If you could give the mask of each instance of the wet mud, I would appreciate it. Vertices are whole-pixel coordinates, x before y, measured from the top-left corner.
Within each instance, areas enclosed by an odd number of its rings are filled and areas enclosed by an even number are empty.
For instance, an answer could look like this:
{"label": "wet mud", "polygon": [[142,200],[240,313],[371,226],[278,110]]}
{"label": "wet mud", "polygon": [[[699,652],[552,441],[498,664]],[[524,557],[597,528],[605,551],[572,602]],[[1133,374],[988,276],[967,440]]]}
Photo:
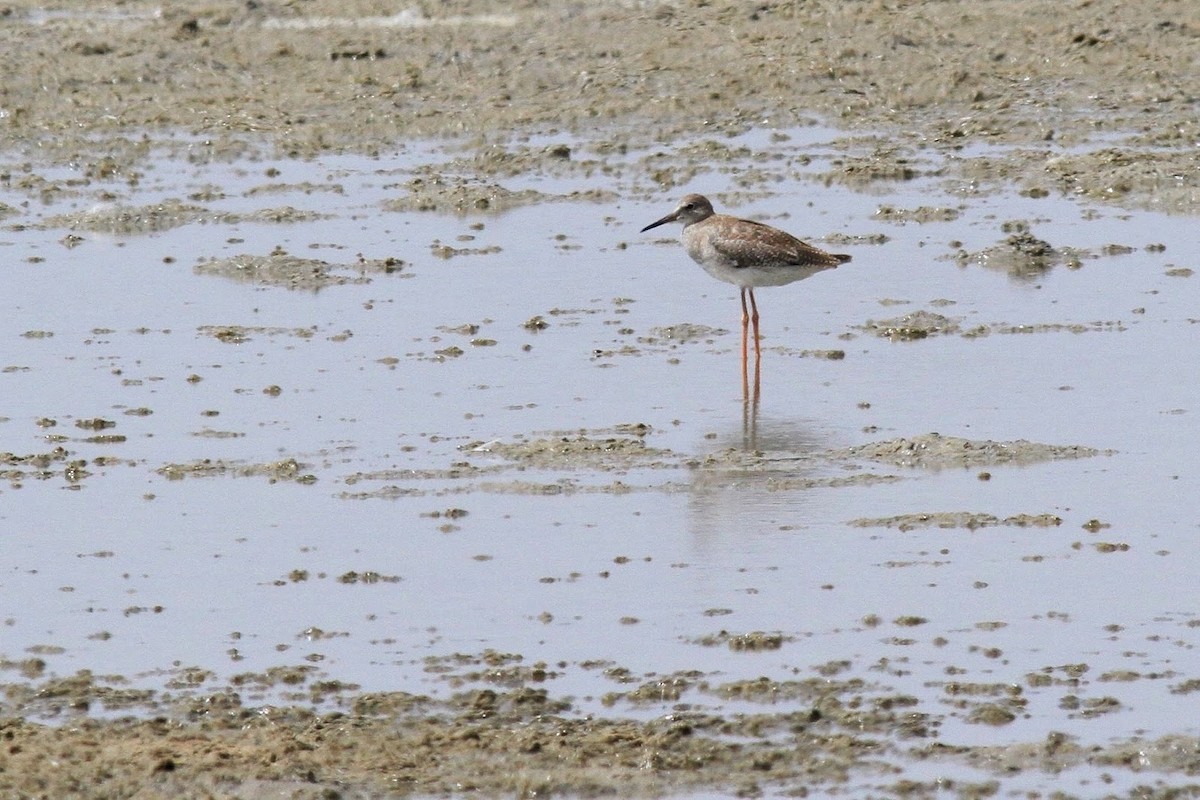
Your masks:
{"label": "wet mud", "polygon": [[[390,200],[357,212],[360,227],[388,213],[472,218],[470,233],[422,240],[422,253],[445,268],[503,253],[486,235],[501,213],[539,207],[559,253],[580,247],[553,214],[558,204],[658,200],[699,177],[738,170],[724,204],[770,198],[785,181],[866,193],[919,180],[964,197],[1079,198],[1119,211],[1200,212],[1199,77],[1200,5],[1184,0],[1054,2],[507,3],[466,0],[401,8],[374,0],[163,5],[137,1],[58,9],[18,0],[0,8],[0,184],[20,202],[0,204],[4,240],[37,231],[52,243],[17,266],[32,268],[85,242],[144,237],[189,226],[274,225],[280,237],[329,218],[320,198],[346,196],[335,169],[316,182],[288,183],[261,163],[349,155],[375,158]],[[48,668],[60,651],[0,652],[0,794],[16,797],[81,797],[704,796],[990,797],[1070,781],[1062,796],[1168,797],[1200,795],[1200,743],[1191,722],[1166,735],[1120,734],[1101,742],[1061,731],[998,745],[976,731],[1015,729],[1036,713],[1064,729],[1134,706],[1122,690],[1150,685],[1187,703],[1200,687],[1200,665],[1185,658],[1129,670],[1078,662],[1007,671],[1002,619],[976,623],[962,657],[994,665],[995,680],[959,679],[959,667],[914,689],[907,646],[946,647],[941,635],[922,638],[924,616],[870,612],[854,629],[900,650],[809,664],[804,641],[829,632],[738,629],[731,609],[708,608],[708,632],[684,644],[774,657],[793,678],[738,679],[702,669],[643,670],[613,661],[534,660],[490,650],[445,653],[414,665],[438,684],[429,694],[368,690],[312,663],[225,677],[209,666],[166,665],[152,678]],[[1081,463],[1100,473],[1114,451],[1097,442],[1005,440],[871,429],[866,443],[776,447],[764,437],[685,450],[642,421],[457,442],[451,457],[407,463],[408,454],[445,433],[423,431],[379,463],[358,469],[349,443],[261,445],[244,459],[196,456],[194,442],[251,439],[259,426],[199,406],[175,456],[151,463],[120,451],[149,406],[37,419],[44,446],[0,454],[0,477],[8,497],[44,484],[76,493],[146,471],[175,485],[254,480],[276,491],[325,492],[350,505],[420,498],[436,534],[450,538],[472,524],[471,498],[704,494],[696,487],[757,485],[766,495],[816,488],[842,491]],[[481,348],[509,347],[515,360],[588,316],[602,316],[615,334],[579,358],[597,369],[665,353],[666,370],[697,351],[730,350],[735,330],[690,321],[625,324],[626,298],[579,308],[521,309],[522,329],[498,333],[468,309],[422,341],[401,337],[364,369],[390,370],[407,358],[452,370]],[[409,260],[344,252],[325,258],[292,244],[229,256],[200,251],[157,255],[205,280],[314,293],[409,277]],[[860,337],[913,348],[930,339],[980,340],[1004,334],[1125,332],[1131,319],[979,322],[934,298],[927,309],[888,309],[862,322],[835,323],[830,347],[769,351],[836,366],[856,358]],[[1038,219],[997,222],[992,242],[948,242],[939,257],[965,270],[983,267],[1030,286],[1052,273],[1170,249],[1158,239],[1090,249],[1056,241]],[[950,506],[893,514],[865,510],[841,523],[885,538],[942,528],[961,538],[1059,533],[1074,510],[1019,497],[1009,512]],[[278,323],[266,312],[261,322],[201,325],[196,335],[249,359],[270,345],[287,350],[317,339],[343,343],[354,334],[329,320]],[[965,212],[952,204],[902,206],[881,202],[870,229],[828,234],[828,242],[881,250],[901,228],[948,226]],[[263,580],[280,589],[333,582],[367,592],[411,578],[362,566],[319,572],[298,567]],[[179,191],[155,170],[165,157],[181,164],[233,164],[251,188],[238,195],[215,183]],[[1134,558],[1147,549],[1092,518],[1058,557]],[[796,130],[822,125],[837,131],[833,154],[772,156]],[[299,367],[232,390],[265,402],[290,395]],[[596,575],[546,571],[545,584],[606,580],[639,559],[622,553]],[[420,169],[395,174],[385,159],[398,148],[429,149]],[[575,673],[599,678],[612,688],[599,697],[558,690]],[[917,549],[887,569],[937,568],[946,554]],[[197,362],[175,384],[221,380],[215,365]],[[153,384],[161,375],[112,367],[113,380]],[[1195,617],[1179,622],[1177,652],[1194,649]],[[163,607],[131,598],[123,615],[156,617]],[[758,131],[769,143],[755,150],[731,140]],[[1165,273],[1185,285],[1194,265],[1178,263]],[[279,194],[307,196],[312,206],[274,205]],[[52,344],[55,330],[39,327],[21,335]],[[346,635],[312,627],[305,642]],[[76,557],[105,562],[112,552],[97,548]],[[3,374],[18,378],[32,368],[12,361]],[[232,198],[253,206],[237,212],[218,207]],[[39,209],[66,203],[76,209],[44,216]],[[617,624],[643,623],[631,610]]]}
{"label": "wet mud", "polygon": [[[1186,65],[1200,23],[1189,4],[1165,0],[1134,6],[1110,2],[1066,9],[1046,0],[997,5],[860,3],[769,4],[749,10],[735,4],[548,7],[465,2],[403,11],[370,1],[287,6],[210,3],[169,10],[146,2],[59,12],[17,2],[4,7],[3,34],[15,44],[3,52],[1,149],[80,165],[82,178],[59,182],[13,162],[4,178],[32,195],[86,192],[95,183],[132,186],[152,180],[143,159],[164,145],[180,148],[189,158],[234,160],[261,151],[298,157],[344,151],[379,153],[405,141],[452,135],[466,146],[460,174],[437,171],[412,181],[396,201],[405,208],[493,210],[546,199],[537,192],[505,189],[489,178],[532,173],[584,174],[610,169],[608,157],[630,147],[688,139],[707,131],[713,139],[648,157],[649,188],[660,192],[737,155],[719,137],[757,127],[786,129],[822,121],[842,126],[869,154],[839,159],[827,178],[857,186],[912,179],[933,169],[956,181],[1016,185],[1022,192],[1080,195],[1118,204],[1187,213],[1196,209],[1195,154],[1186,144],[1198,135],[1193,106],[1200,80]],[[508,147],[507,140],[557,131],[586,138],[583,154],[564,144]],[[143,224],[162,225],[197,211],[186,204],[165,206]],[[771,164],[741,177],[751,192],[771,178]],[[932,148],[954,156],[934,168],[922,154]],[[1121,138],[1121,146],[1087,147],[1087,143]]]}

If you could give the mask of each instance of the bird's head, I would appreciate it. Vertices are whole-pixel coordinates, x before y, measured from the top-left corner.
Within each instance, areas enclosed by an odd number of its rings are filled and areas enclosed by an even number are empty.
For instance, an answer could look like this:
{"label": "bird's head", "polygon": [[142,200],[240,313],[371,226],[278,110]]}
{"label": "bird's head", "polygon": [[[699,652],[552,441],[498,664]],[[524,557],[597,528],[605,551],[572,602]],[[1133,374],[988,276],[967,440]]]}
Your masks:
{"label": "bird's head", "polygon": [[701,194],[689,194],[682,198],[674,210],[669,214],[641,229],[644,232],[670,222],[681,221],[686,226],[703,220],[713,215],[714,211],[711,202]]}

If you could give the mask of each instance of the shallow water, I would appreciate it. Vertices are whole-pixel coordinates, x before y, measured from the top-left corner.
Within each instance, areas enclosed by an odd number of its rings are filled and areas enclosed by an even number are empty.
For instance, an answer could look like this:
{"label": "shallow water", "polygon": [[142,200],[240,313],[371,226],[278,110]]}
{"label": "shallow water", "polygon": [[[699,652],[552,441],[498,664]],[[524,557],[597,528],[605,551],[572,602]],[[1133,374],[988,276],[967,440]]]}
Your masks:
{"label": "shallow water", "polygon": [[[753,156],[644,201],[539,203],[492,216],[383,211],[418,167],[447,157],[420,145],[383,158],[236,163],[160,159],[137,186],[110,186],[120,204],[142,206],[220,186],[206,210],[234,214],[285,206],[330,216],[286,224],[207,219],[159,232],[107,234],[38,225],[39,221],[96,206],[95,186],[27,210],[4,228],[0,450],[27,455],[62,446],[92,474],[70,482],[61,462],[0,489],[0,584],[9,598],[0,657],[43,657],[52,676],[86,669],[159,688],[165,669],[197,665],[223,676],[299,663],[365,689],[444,693],[454,686],[429,658],[494,650],[548,663],[552,693],[575,696],[579,712],[599,711],[603,695],[692,669],[715,684],[759,677],[808,677],[829,662],[945,713],[939,736],[958,744],[1037,740],[1058,729],[1087,741],[1200,732],[1194,713],[1170,691],[1199,672],[1193,593],[1196,531],[1194,277],[1167,272],[1198,261],[1193,220],[1006,193],[929,177],[859,192],[816,179],[840,148],[828,132],[810,128],[783,142],[746,138]],[[808,156],[769,197],[728,210],[772,222],[855,260],[804,283],[759,293],[765,338],[759,403],[742,402],[736,289],[712,281],[661,235],[636,233],[688,190],[721,196],[758,157],[794,158]],[[1078,445],[1106,451],[1092,458],[977,468],[919,469],[831,456],[839,448],[933,432],[968,439]],[[353,278],[356,259],[402,258],[401,270],[307,292],[194,272],[203,261],[275,250],[337,263]],[[1026,220],[1035,236],[1091,255],[1028,278],[952,259],[997,244],[1006,220]],[[1021,686],[1028,705],[1002,727],[972,723],[946,687],[952,682]],[[853,521],[950,512],[1061,517],[1058,527],[900,528]],[[663,453],[538,453],[506,459],[502,446],[582,436],[639,441]],[[958,320],[960,332],[895,343],[862,327],[921,309]],[[646,188],[643,175],[530,177],[501,181],[509,189]],[[699,641],[722,633],[781,632],[780,649],[746,652]],[[958,208],[953,221],[893,224],[875,214],[881,206]],[[292,458],[309,482],[235,472]],[[1104,714],[1064,711],[1065,695],[1120,702]],[[161,467],[220,463],[224,474],[170,478]],[[713,329],[698,341],[671,342],[661,329],[685,324]],[[691,691],[682,701],[733,710],[743,705]],[[221,341],[207,326],[246,326],[244,342]],[[627,667],[638,681],[623,685],[591,661]],[[662,714],[665,705],[617,705],[620,714]],[[438,258],[438,245],[499,250]],[[27,197],[8,184],[0,200],[18,208]],[[117,423],[104,431],[76,427],[97,417]],[[535,333],[522,325],[539,314],[550,326]],[[805,352],[844,350],[843,360]]]}

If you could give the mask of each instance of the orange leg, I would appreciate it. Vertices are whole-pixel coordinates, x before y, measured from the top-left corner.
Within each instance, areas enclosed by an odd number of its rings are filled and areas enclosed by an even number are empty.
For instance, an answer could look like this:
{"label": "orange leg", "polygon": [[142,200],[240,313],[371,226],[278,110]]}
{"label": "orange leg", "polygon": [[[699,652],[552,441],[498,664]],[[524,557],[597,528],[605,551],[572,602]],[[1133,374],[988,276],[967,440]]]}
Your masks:
{"label": "orange leg", "polygon": [[753,288],[748,288],[751,310],[751,320],[753,324],[755,346],[756,366],[761,360],[760,340],[759,317],[759,313],[756,304]]}
{"label": "orange leg", "polygon": [[747,306],[746,296],[748,289],[742,286],[741,291],[742,319],[741,360],[742,372],[743,394],[744,399],[748,397],[749,392],[748,379],[748,339],[750,316]]}

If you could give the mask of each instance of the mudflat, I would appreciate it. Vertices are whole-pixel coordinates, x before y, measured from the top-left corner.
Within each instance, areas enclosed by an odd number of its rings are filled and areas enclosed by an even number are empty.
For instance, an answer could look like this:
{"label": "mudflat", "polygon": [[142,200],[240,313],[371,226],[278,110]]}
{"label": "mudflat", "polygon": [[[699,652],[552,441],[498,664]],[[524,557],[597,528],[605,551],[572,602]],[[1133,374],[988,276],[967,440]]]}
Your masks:
{"label": "mudflat", "polygon": [[[1192,67],[1200,10],[1186,0],[1153,0],[1144,3],[1031,1],[1003,2],[610,3],[570,4],[455,2],[398,7],[389,3],[315,0],[302,3],[200,3],[177,7],[136,1],[57,10],[14,1],[3,8],[0,148],[62,160],[87,159],[94,171],[111,172],[166,132],[201,136],[214,153],[230,157],[253,145],[301,158],[329,152],[384,152],[402,142],[432,137],[459,137],[484,143],[522,133],[567,132],[610,147],[764,128],[787,128],[816,122],[885,137],[887,144],[865,163],[846,164],[847,176],[862,182],[904,175],[896,153],[903,145],[962,151],[981,143],[1020,145],[1003,158],[964,158],[963,171],[979,179],[1004,179],[1032,189],[1074,192],[1167,210],[1188,211],[1194,201],[1186,176],[1194,173],[1200,75]],[[1047,161],[1039,146],[1095,141],[1120,134],[1120,144]]]}
{"label": "mudflat", "polygon": [[[948,178],[1027,196],[1076,195],[1123,208],[1189,215],[1200,209],[1200,69],[1200,5],[1192,0],[963,0],[762,2],[394,3],[338,1],[157,4],[133,0],[62,7],[11,1],[0,7],[0,179],[31,200],[122,178],[134,186],[153,155],[231,162],[353,154],[385,156],[397,146],[426,141],[452,142],[480,179],[554,173],[573,153],[562,144],[505,146],[559,135],[583,144],[598,169],[626,170],[629,196],[644,197],[685,185],[699,164],[733,158],[717,146],[676,152],[673,142],[821,125],[837,129],[861,154],[837,160],[824,179],[862,190],[915,177],[914,153],[936,152]],[[1152,768],[1175,790],[1195,794],[1200,748],[1192,735],[1087,747],[1061,734],[1016,746],[952,745],[935,741],[938,711],[903,693],[881,692],[829,663],[820,677],[781,681],[725,681],[683,673],[635,677],[620,699],[631,704],[699,695],[764,703],[756,712],[582,715],[541,685],[556,666],[493,652],[459,657],[453,668],[488,683],[445,698],[363,691],[332,681],[307,686],[295,706],[258,706],[239,697],[236,684],[169,701],[85,674],[47,678],[37,653],[3,660],[10,676],[0,726],[0,793],[16,797],[362,797],[467,794],[487,796],[647,796],[691,792],[752,797],[779,790],[798,796],[867,782],[879,797],[988,796],[1003,788],[1002,778],[974,783],[906,778],[906,769],[947,762],[1049,775],[1083,766],[1097,771]],[[485,192],[451,181],[413,181],[395,210],[537,204],[546,198]],[[962,465],[982,470],[1033,448],[1031,459],[1093,457],[1094,451],[1046,454],[1030,443],[978,446],[942,439],[888,441],[889,452],[959,459],[964,451],[985,454]],[[1004,726],[1020,711],[1022,687],[1001,681],[957,684],[953,699],[974,724]],[[1057,517],[955,517],[862,518],[852,524],[876,528],[1058,525]],[[255,266],[289,281],[325,281],[325,273],[289,259]],[[645,455],[635,434],[578,450],[612,459]],[[1029,687],[1071,687],[1085,668],[1069,664],[1029,678]],[[907,320],[879,335],[921,338],[943,330],[927,320]],[[783,643],[769,633],[709,644],[769,652]],[[242,679],[264,687],[305,685],[308,675],[298,671]],[[553,436],[535,453],[540,467],[565,457],[563,442]],[[661,155],[632,166],[618,158],[629,148],[657,147]],[[1063,716],[1108,714],[1106,704],[1064,703]],[[103,223],[117,233],[159,224],[144,217]],[[0,206],[0,221],[19,226],[28,210]],[[1192,695],[1200,678],[1181,672],[1176,694]],[[213,262],[210,272],[245,273],[246,262]],[[296,464],[281,462],[262,471],[294,480]],[[364,260],[361,274],[389,272],[394,264]],[[162,211],[173,218],[205,211],[173,204]],[[73,171],[69,180],[44,177],[59,167]],[[896,626],[915,629],[923,619],[899,618]],[[111,711],[89,716],[93,703]]]}

